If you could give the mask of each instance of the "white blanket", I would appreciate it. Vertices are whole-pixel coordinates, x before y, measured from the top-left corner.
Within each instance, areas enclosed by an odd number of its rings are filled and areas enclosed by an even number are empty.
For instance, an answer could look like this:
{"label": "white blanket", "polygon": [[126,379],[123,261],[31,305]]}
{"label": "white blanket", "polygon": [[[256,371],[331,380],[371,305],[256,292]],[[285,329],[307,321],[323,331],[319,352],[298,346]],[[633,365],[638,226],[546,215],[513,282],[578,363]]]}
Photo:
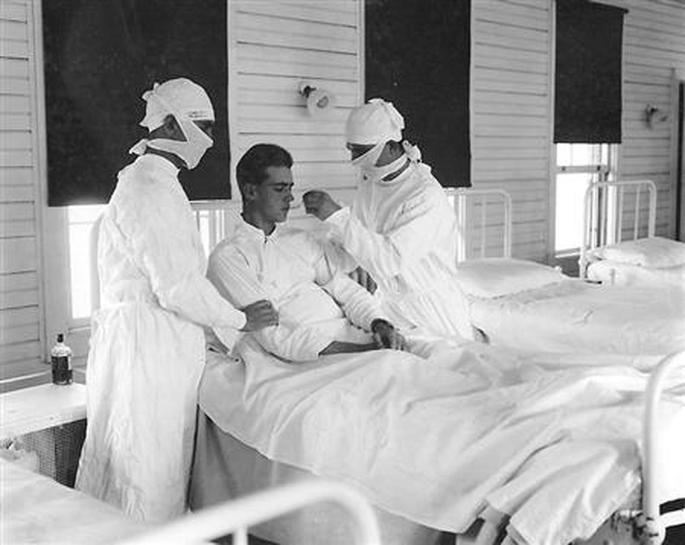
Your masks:
{"label": "white blanket", "polygon": [[[519,542],[539,545],[565,543],[577,537],[589,537],[640,483],[638,447],[646,375],[634,368],[653,366],[655,358],[577,357],[508,355],[498,349],[469,342],[468,347],[422,344],[428,360],[410,354],[385,350],[352,355],[326,356],[315,362],[294,365],[274,358],[246,336],[238,350],[247,365],[221,357],[210,358],[201,384],[199,400],[202,409],[224,430],[270,458],[356,485],[379,507],[431,527],[462,533],[488,505],[511,516],[512,533]],[[661,466],[669,471],[661,492],[664,500],[685,496],[685,471],[679,462],[685,457],[685,439],[671,431],[685,424],[685,393],[672,391],[661,406],[664,418],[659,422],[671,441]],[[685,380],[684,372],[679,377],[681,387]]]}
{"label": "white blanket", "polygon": [[486,333],[493,344],[510,346],[533,351],[640,354],[665,354],[685,348],[685,290],[667,287],[609,286],[591,284],[575,279],[568,279],[551,285],[506,296],[491,298],[470,297],[470,314],[472,323]]}
{"label": "white blanket", "polygon": [[669,267],[649,267],[628,263],[609,260],[601,260],[591,263],[588,267],[587,275],[588,279],[601,282],[608,285],[657,287],[666,285],[685,289],[685,265],[677,265]]}

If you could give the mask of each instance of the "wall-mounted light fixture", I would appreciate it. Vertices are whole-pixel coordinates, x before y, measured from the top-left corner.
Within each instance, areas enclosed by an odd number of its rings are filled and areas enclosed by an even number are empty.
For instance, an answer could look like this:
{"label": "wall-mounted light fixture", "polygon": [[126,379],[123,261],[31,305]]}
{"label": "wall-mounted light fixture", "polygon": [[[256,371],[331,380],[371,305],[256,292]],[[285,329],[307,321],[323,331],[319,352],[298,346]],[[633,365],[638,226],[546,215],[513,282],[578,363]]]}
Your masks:
{"label": "wall-mounted light fixture", "polygon": [[326,90],[314,87],[310,82],[304,81],[300,83],[299,90],[300,94],[306,98],[306,105],[309,112],[313,117],[324,117],[331,114],[335,106],[336,100],[335,96]]}
{"label": "wall-mounted light fixture", "polygon": [[644,111],[645,117],[646,122],[650,128],[654,128],[655,126],[668,120],[668,114],[663,112],[662,110],[655,106],[651,104],[647,104]]}

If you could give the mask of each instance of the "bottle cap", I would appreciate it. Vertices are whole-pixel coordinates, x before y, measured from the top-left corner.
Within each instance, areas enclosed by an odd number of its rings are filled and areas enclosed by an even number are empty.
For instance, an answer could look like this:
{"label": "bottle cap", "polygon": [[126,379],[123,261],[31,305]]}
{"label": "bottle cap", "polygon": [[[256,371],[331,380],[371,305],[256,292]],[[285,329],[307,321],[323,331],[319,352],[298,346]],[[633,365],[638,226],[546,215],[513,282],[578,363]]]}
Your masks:
{"label": "bottle cap", "polygon": [[62,342],[64,341],[64,337],[62,333],[61,333],[57,335],[57,342]]}

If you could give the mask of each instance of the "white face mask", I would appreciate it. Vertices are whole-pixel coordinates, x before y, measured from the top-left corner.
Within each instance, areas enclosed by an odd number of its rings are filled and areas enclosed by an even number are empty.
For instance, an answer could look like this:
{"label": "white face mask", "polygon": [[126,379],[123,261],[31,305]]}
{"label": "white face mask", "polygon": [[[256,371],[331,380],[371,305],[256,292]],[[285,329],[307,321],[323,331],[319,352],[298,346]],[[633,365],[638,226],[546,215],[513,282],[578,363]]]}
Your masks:
{"label": "white face mask", "polygon": [[380,181],[385,177],[393,173],[401,168],[407,160],[407,156],[403,154],[399,157],[390,163],[382,166],[377,166],[376,164],[387,142],[380,142],[364,154],[351,161],[352,165],[360,169],[364,181],[371,183]]}
{"label": "white face mask", "polygon": [[186,141],[181,141],[158,138],[151,140],[146,143],[149,147],[159,150],[168,152],[178,156],[186,163],[188,169],[195,168],[208,149],[213,146],[213,140],[192,121],[178,116],[174,116],[186,138]]}

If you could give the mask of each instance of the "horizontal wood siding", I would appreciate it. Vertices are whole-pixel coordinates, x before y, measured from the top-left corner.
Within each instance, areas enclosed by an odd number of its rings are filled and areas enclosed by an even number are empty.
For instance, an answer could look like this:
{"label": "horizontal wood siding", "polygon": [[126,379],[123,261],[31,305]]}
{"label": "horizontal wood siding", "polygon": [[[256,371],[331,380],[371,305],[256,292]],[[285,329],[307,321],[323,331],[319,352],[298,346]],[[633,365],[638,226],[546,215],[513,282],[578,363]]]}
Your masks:
{"label": "horizontal wood siding", "polygon": [[30,35],[29,6],[26,2],[3,1],[0,5],[0,380],[33,371],[44,371],[45,367],[41,364],[41,316],[38,237],[36,211],[37,177],[35,168],[32,99],[33,81],[31,75],[32,44]]}
{"label": "horizontal wood siding", "polygon": [[[652,179],[658,187],[656,234],[664,236],[674,236],[676,227],[677,180],[674,158],[676,142],[677,104],[674,93],[674,70],[679,72],[681,77],[685,80],[685,2],[645,2],[638,0],[615,3],[630,10],[625,18],[624,41],[624,98],[623,127],[624,143],[621,147],[620,168],[622,179]],[[658,122],[651,128],[646,121],[645,110],[647,104],[658,107],[669,119],[664,122]],[[627,216],[624,220],[624,229],[632,229],[631,218]]]}
{"label": "horizontal wood siding", "polygon": [[[471,85],[473,181],[475,187],[500,187],[510,191],[513,201],[513,256],[543,260],[549,257],[549,224],[553,219],[550,166],[552,154],[551,139],[553,93],[549,86],[553,76],[553,0],[533,1],[472,0],[472,64]],[[674,236],[676,214],[676,183],[674,139],[676,118],[673,72],[685,73],[685,3],[676,1],[601,0],[606,3],[627,9],[624,31],[623,141],[619,151],[620,176],[625,179],[653,179],[658,187],[657,216],[657,234]],[[647,103],[658,107],[669,119],[649,128],[644,113]]]}
{"label": "horizontal wood siding", "polygon": [[[512,255],[516,257],[543,260],[548,247],[550,131],[550,49],[552,42],[550,2],[506,2],[494,0],[472,0],[472,61],[471,84],[472,168],[473,186],[479,188],[503,188],[512,195]],[[502,231],[501,218],[496,218],[497,210],[493,208],[488,213],[489,229],[495,236]]]}
{"label": "horizontal wood siding", "polygon": [[[262,142],[279,144],[290,151],[295,161],[293,172],[298,199],[305,188],[325,188],[342,201],[350,201],[356,185],[356,176],[349,164],[349,157],[345,149],[344,124],[350,109],[360,103],[360,45],[359,6],[355,0],[338,0],[334,2],[282,1],[264,2],[245,0],[232,3],[232,39],[234,66],[231,70],[234,81],[233,88],[235,109],[232,154],[235,162],[252,145]],[[301,81],[308,81],[315,87],[326,89],[336,96],[336,106],[331,115],[323,119],[313,118],[306,109],[305,100],[298,92]],[[296,223],[306,224],[302,207],[293,210],[291,220]]]}

